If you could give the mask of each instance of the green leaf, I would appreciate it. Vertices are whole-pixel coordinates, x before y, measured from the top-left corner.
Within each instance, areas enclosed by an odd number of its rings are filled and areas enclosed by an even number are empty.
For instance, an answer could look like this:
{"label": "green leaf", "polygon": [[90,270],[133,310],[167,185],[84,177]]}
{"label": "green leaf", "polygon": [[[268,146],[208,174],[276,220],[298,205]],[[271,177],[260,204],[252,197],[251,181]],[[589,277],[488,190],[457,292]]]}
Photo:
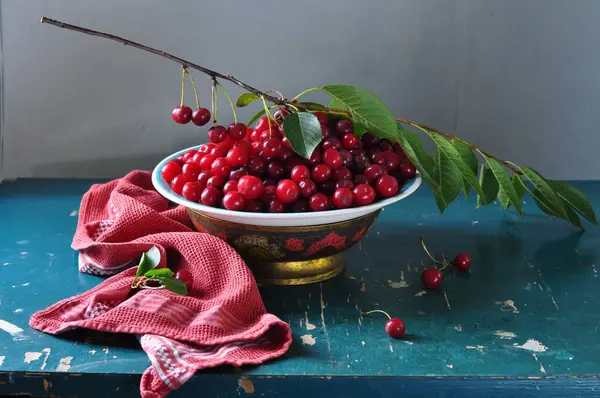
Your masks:
{"label": "green leaf", "polygon": [[537,199],[544,204],[546,208],[554,212],[559,217],[568,220],[568,216],[564,204],[545,179],[541,175],[531,168],[523,167],[524,168],[519,168],[527,179],[531,182],[535,189],[539,191],[540,197]]}
{"label": "green leaf", "polygon": [[571,224],[581,229],[585,229],[584,228],[578,216],[570,207],[566,207],[566,218],[561,216],[551,209],[546,206],[541,198],[543,197],[542,193],[539,190],[535,189],[530,192],[536,203],[539,208],[545,213],[551,216],[560,218],[564,219]]}
{"label": "green leaf", "polygon": [[330,85],[320,88],[342,104],[351,113],[353,120],[364,127],[373,134],[381,138],[386,138],[394,141],[398,139],[397,135],[398,127],[394,116],[387,106],[376,96],[368,90],[353,86],[347,85]]}
{"label": "green leaf", "polygon": [[136,277],[142,275],[158,266],[160,262],[160,253],[159,249],[154,245],[148,252],[143,253],[136,273]]}
{"label": "green leaf", "polygon": [[162,268],[158,269],[155,269],[147,271],[144,275],[147,278],[156,277],[154,276],[165,277],[173,277],[174,273],[169,269],[167,268]]}
{"label": "green leaf", "polygon": [[249,127],[255,123],[259,118],[263,116],[266,112],[264,108],[263,108],[258,112],[248,121],[247,126]]}
{"label": "green leaf", "polygon": [[174,278],[168,277],[154,276],[156,277],[148,278],[157,281],[162,285],[168,290],[174,293],[182,295],[186,295],[188,292],[187,287],[184,283],[179,280]]}
{"label": "green leaf", "polygon": [[457,197],[462,180],[460,171],[455,164],[438,145],[435,156],[435,172],[438,188],[435,193],[436,204],[442,213],[443,213],[450,203]]}
{"label": "green leaf", "polygon": [[[363,126],[352,119],[349,119],[352,121],[354,129],[354,134],[360,137],[366,133],[367,129]],[[339,101],[337,99],[333,99],[328,103],[327,108],[340,109],[347,110],[344,104],[343,104]],[[341,118],[347,119],[348,118],[342,116]]]}
{"label": "green leaf", "polygon": [[550,186],[567,205],[589,221],[595,224],[598,224],[594,210],[590,203],[582,192],[566,183],[559,181],[551,180],[547,180],[547,182]]}
{"label": "green leaf", "polygon": [[522,212],[520,198],[512,183],[511,179],[508,174],[504,168],[499,162],[494,159],[490,158],[486,158],[486,162],[490,168],[499,185],[498,192],[498,198],[508,198],[508,202],[513,205],[518,213],[522,216]]}
{"label": "green leaf", "polygon": [[[517,173],[512,176],[512,183],[519,198],[520,202],[526,190],[526,187],[523,182],[521,178]],[[504,209],[508,209],[511,205],[510,201],[506,195],[498,195],[499,202]]]}
{"label": "green leaf", "polygon": [[473,160],[469,158],[466,162],[453,144],[445,138],[436,133],[430,132],[430,136],[438,146],[439,149],[444,153],[445,157],[453,163],[461,176],[460,180],[458,183],[458,188],[460,188],[463,179],[476,191],[478,195],[486,197],[479,183],[476,170],[477,166],[476,164],[474,172],[471,162]]}
{"label": "green leaf", "polygon": [[498,194],[499,187],[498,182],[489,166],[485,162],[481,166],[479,176],[479,182],[485,195],[483,196],[478,195],[477,200],[477,208],[492,203]]}
{"label": "green leaf", "polygon": [[287,138],[293,150],[301,156],[308,159],[316,147],[318,146],[322,139],[322,131],[320,123],[318,119],[313,113],[307,112],[301,112],[297,113],[292,113],[284,119],[283,127]]}
{"label": "green leaf", "polygon": [[437,190],[438,184],[434,172],[434,160],[423,148],[420,138],[414,132],[400,128],[398,132],[398,140],[405,153],[418,170],[422,178],[430,185],[432,189]]}
{"label": "green leaf", "polygon": [[248,105],[254,101],[260,98],[258,95],[249,92],[245,92],[241,94],[240,94],[236,101],[236,106],[239,107],[244,107]]}
{"label": "green leaf", "polygon": [[452,144],[455,148],[463,160],[469,167],[473,172],[475,174],[477,174],[479,163],[478,159],[473,152],[472,148],[465,144],[460,141],[453,139]]}

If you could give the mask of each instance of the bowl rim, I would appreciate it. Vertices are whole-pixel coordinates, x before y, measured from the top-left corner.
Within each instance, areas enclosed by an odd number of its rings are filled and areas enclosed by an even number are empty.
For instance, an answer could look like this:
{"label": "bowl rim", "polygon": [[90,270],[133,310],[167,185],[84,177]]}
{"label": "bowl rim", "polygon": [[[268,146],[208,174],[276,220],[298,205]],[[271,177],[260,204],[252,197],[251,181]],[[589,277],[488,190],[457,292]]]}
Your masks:
{"label": "bowl rim", "polygon": [[[152,172],[152,183],[157,191],[166,198],[171,201],[201,213],[207,213],[212,215],[233,216],[243,219],[254,219],[257,217],[268,219],[286,219],[291,220],[310,215],[317,216],[320,214],[326,214],[332,216],[350,214],[357,209],[356,207],[346,209],[328,210],[321,212],[272,213],[262,213],[235,211],[203,205],[197,202],[190,201],[174,193],[162,177],[161,170],[165,164],[190,150],[197,150],[202,143],[176,152],[166,157],[157,164]],[[418,174],[403,186],[404,190],[392,197],[381,200],[365,206],[360,206],[361,211],[369,213],[373,212],[406,197],[410,195],[418,189],[422,182],[422,177]]]}

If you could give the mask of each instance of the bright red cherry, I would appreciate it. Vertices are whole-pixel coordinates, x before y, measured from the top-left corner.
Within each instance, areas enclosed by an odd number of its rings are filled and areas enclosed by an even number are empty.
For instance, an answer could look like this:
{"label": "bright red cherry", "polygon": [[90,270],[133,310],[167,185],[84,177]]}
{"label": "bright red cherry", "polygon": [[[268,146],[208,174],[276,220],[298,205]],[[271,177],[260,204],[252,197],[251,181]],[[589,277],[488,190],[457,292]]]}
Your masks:
{"label": "bright red cherry", "polygon": [[213,163],[216,159],[216,157],[215,156],[211,154],[207,154],[200,160],[199,164],[201,168],[201,169],[206,171],[210,170]]}
{"label": "bright red cherry", "polygon": [[219,144],[221,145],[215,145],[211,150],[210,154],[215,156],[216,158],[225,157],[227,154],[229,149],[224,146],[224,144]]}
{"label": "bright red cherry", "polygon": [[375,181],[380,177],[385,174],[386,174],[385,170],[379,165],[375,164],[372,164],[366,168],[364,172],[365,177],[366,176],[370,183]]}
{"label": "bright red cherry", "polygon": [[247,150],[239,147],[230,149],[227,154],[225,158],[228,164],[232,167],[238,167],[246,165],[249,159]]}
{"label": "bright red cherry", "polygon": [[267,211],[270,213],[280,213],[284,212],[285,208],[283,204],[283,203],[276,199],[271,200],[267,205]]}
{"label": "bright red cherry", "polygon": [[326,150],[331,148],[336,149],[341,149],[341,144],[340,140],[336,137],[329,137],[323,141],[322,146],[323,150],[327,151]]}
{"label": "bright red cherry", "polygon": [[278,156],[277,155],[281,149],[281,140],[274,138],[272,138],[265,141],[264,140],[262,151],[264,157],[268,158],[272,158],[276,156]]}
{"label": "bright red cherry", "polygon": [[352,175],[351,171],[347,168],[345,167],[341,167],[333,172],[333,174],[334,180],[338,181],[344,179],[352,179]]}
{"label": "bright red cherry", "polygon": [[470,255],[466,253],[462,252],[462,253],[457,254],[455,258],[452,263],[455,267],[462,271],[464,271],[468,270],[471,266],[472,262]]}
{"label": "bright red cherry", "polygon": [[182,196],[186,199],[190,201],[198,201],[202,192],[200,184],[197,182],[189,182],[185,183],[182,189]]}
{"label": "bright red cherry", "polygon": [[229,193],[227,192],[237,191],[237,186],[238,182],[236,181],[230,180],[226,182],[223,187],[223,193]]}
{"label": "bright red cherry", "polygon": [[197,180],[197,181],[200,185],[201,190],[203,190],[207,185],[209,180],[212,176],[212,173],[209,171],[203,171],[198,175]]}
{"label": "bright red cherry", "polygon": [[337,188],[335,189],[342,188],[346,188],[353,189],[355,185],[350,179],[344,179],[337,181],[335,187]]}
{"label": "bright red cherry", "polygon": [[342,146],[346,149],[352,149],[356,147],[358,143],[359,140],[357,136],[352,133],[346,133],[342,138]]}
{"label": "bright red cherry", "polygon": [[414,165],[412,163],[408,162],[403,162],[399,167],[399,172],[402,177],[406,179],[410,179],[414,177],[416,174],[416,169]]}
{"label": "bright red cherry", "polygon": [[284,204],[290,204],[295,202],[299,198],[300,194],[299,189],[297,185],[293,180],[285,179],[280,181],[277,185],[276,192],[276,198]]}
{"label": "bright red cherry", "polygon": [[185,124],[189,123],[192,119],[192,110],[190,107],[184,106],[180,106],[175,108],[172,112],[172,118],[176,123],[181,124]]}
{"label": "bright red cherry", "polygon": [[183,157],[183,161],[186,162],[190,161],[197,152],[196,150],[190,150],[186,152]]}
{"label": "bright red cherry", "polygon": [[178,163],[171,161],[170,161],[163,166],[161,170],[161,174],[166,183],[171,183],[173,179],[177,176],[182,173],[182,168]]}
{"label": "bright red cherry", "polygon": [[199,126],[203,126],[209,122],[211,117],[210,111],[206,108],[200,108],[193,112],[192,117],[192,121],[195,125]]}
{"label": "bright red cherry", "polygon": [[225,208],[228,210],[239,211],[243,210],[245,206],[245,197],[239,192],[235,191],[231,191],[226,193],[222,201],[224,209]]}
{"label": "bright red cherry", "polygon": [[403,321],[398,318],[392,318],[386,322],[385,327],[386,332],[390,337],[397,338],[404,336],[406,327]]}
{"label": "bright red cherry", "polygon": [[269,129],[269,123],[271,126],[271,130],[276,130],[277,126],[274,120],[270,119],[265,116],[262,116],[257,122],[255,126],[255,130],[261,133],[266,130],[268,131]]}
{"label": "bright red cherry", "polygon": [[330,168],[334,170],[339,168],[342,167],[343,163],[343,159],[341,155],[338,151],[339,150],[331,148],[324,151],[323,156],[323,163],[330,167]]}
{"label": "bright red cherry", "polygon": [[315,112],[314,114],[318,119],[321,125],[327,125],[328,121],[328,118],[326,114],[321,112]]}
{"label": "bright red cherry", "polygon": [[285,167],[280,161],[274,160],[270,162],[269,162],[267,166],[267,174],[277,180],[281,179],[285,174]]}
{"label": "bright red cherry", "polygon": [[351,207],[353,202],[353,192],[348,188],[339,188],[335,190],[332,200],[335,206],[340,209]]}
{"label": "bright red cherry", "polygon": [[253,142],[259,142],[260,140],[261,132],[255,129],[254,128],[250,134],[250,140]]}
{"label": "bright red cherry", "polygon": [[441,284],[443,279],[442,273],[438,269],[434,268],[430,268],[424,270],[421,276],[422,282],[425,287],[429,289],[434,289],[438,288]]}
{"label": "bright red cherry", "polygon": [[398,191],[398,184],[397,180],[393,177],[389,175],[383,175],[377,179],[375,186],[377,193],[383,197],[388,198],[394,196]]}
{"label": "bright red cherry", "polygon": [[310,172],[307,166],[303,165],[299,165],[295,167],[291,170],[290,174],[292,181],[296,182],[297,183],[303,180],[310,178]]}
{"label": "bright red cherry", "polygon": [[184,269],[180,269],[182,270],[178,270],[175,274],[174,277],[186,285],[188,291],[192,289],[194,279],[192,274],[188,271]]}
{"label": "bright red cherry", "polygon": [[315,149],[311,155],[307,162],[308,162],[309,165],[313,166],[318,164],[321,163],[321,153],[319,149],[320,148],[315,148]]}
{"label": "bright red cherry", "polygon": [[204,156],[205,154],[201,152],[197,152],[197,153],[193,155],[193,157],[188,161],[193,162],[199,164],[201,160]]}
{"label": "bright red cherry", "polygon": [[214,144],[210,143],[205,143],[207,144],[203,144],[198,148],[198,152],[204,155],[210,153],[210,152],[214,146]]}
{"label": "bright red cherry", "polygon": [[182,168],[182,174],[190,181],[195,181],[202,170],[199,164],[191,162],[190,163],[186,163]]}
{"label": "bright red cherry", "polygon": [[354,131],[354,127],[352,121],[347,119],[340,119],[336,124],[336,132],[340,134],[344,134],[351,133]]}
{"label": "bright red cherry", "polygon": [[207,186],[202,192],[200,199],[200,203],[204,204],[203,205],[215,207],[218,203],[220,199],[221,195],[218,189],[212,186]]}
{"label": "bright red cherry", "polygon": [[375,199],[376,194],[374,189],[370,185],[366,184],[361,184],[355,186],[353,190],[353,201],[356,205],[361,206],[367,205],[372,203]]}
{"label": "bright red cherry", "polygon": [[214,176],[219,176],[224,178],[228,177],[231,171],[231,167],[228,163],[226,159],[221,157],[222,158],[216,158],[211,167],[211,171]]}
{"label": "bright red cherry", "polygon": [[251,144],[249,141],[243,140],[238,140],[240,141],[235,141],[233,145],[233,148],[239,148],[243,150],[249,155],[251,154],[252,148]]}
{"label": "bright red cherry", "polygon": [[216,125],[218,126],[213,126],[209,128],[208,133],[208,137],[210,142],[215,144],[224,142],[227,136],[227,131],[224,126]]}
{"label": "bright red cherry", "polygon": [[317,211],[323,211],[327,210],[328,206],[328,201],[327,196],[321,193],[316,193],[310,197],[308,203],[311,210],[316,212]]}
{"label": "bright red cherry", "polygon": [[242,167],[231,171],[229,178],[229,179],[233,181],[237,181],[243,176],[248,175],[248,170],[246,167]]}
{"label": "bright red cherry", "polygon": [[264,191],[264,187],[262,182],[260,178],[250,175],[240,177],[237,185],[238,191],[242,194],[248,199],[258,199],[262,195]]}
{"label": "bright red cherry", "polygon": [[244,139],[246,135],[247,130],[247,126],[243,123],[232,123],[228,126],[227,131],[227,133],[229,137],[235,141],[238,141]]}
{"label": "bright red cherry", "polygon": [[318,164],[313,167],[311,174],[312,180],[318,183],[323,182],[327,180],[331,177],[332,172],[330,167],[324,164]]}
{"label": "bright red cherry", "polygon": [[306,179],[297,183],[300,191],[301,196],[305,198],[309,198],[318,191],[315,183],[311,180],[310,179]]}
{"label": "bright red cherry", "polygon": [[177,176],[171,181],[171,187],[172,191],[179,195],[181,195],[185,183],[189,182],[188,179],[183,175],[181,174]]}

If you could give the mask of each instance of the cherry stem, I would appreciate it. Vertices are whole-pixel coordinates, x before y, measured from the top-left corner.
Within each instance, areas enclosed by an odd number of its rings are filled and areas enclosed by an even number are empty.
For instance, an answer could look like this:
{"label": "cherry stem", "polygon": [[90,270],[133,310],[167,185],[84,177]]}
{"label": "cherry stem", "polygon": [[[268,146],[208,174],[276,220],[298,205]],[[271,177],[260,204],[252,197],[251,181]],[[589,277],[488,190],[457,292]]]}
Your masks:
{"label": "cherry stem", "polygon": [[192,85],[195,97],[197,108],[198,109],[200,109],[200,104],[198,94],[197,87],[194,80],[192,75],[191,74],[187,69],[188,68],[184,68],[185,72],[190,80],[190,81]]}
{"label": "cherry stem", "polygon": [[213,116],[213,124],[217,124],[217,120],[218,120],[217,116],[218,106],[217,82],[218,81],[214,77],[213,80],[211,92],[211,112]]}
{"label": "cherry stem", "polygon": [[184,105],[184,96],[185,78],[185,71],[186,71],[185,67],[182,67],[181,86],[181,98],[180,107],[183,107]]}
{"label": "cherry stem", "polygon": [[[350,112],[346,110],[323,107],[307,104],[296,103],[297,99],[307,93],[321,88],[311,88],[299,94],[291,101],[273,96],[259,90],[239,80],[233,76],[220,73],[158,49],[154,48],[114,35],[66,23],[43,16],[39,22],[65,29],[118,42],[125,45],[136,48],[173,61],[187,68],[194,69],[206,74],[214,79],[219,78],[235,84],[265,100],[281,106],[294,105],[300,110],[305,111],[322,112],[347,116],[352,116]],[[406,119],[396,118],[396,121],[422,130],[424,129],[441,135],[449,139],[453,139],[459,141],[489,158],[495,159],[516,174],[520,175],[523,173],[510,162],[502,159],[482,150],[474,145],[449,133],[446,133],[432,127]]]}
{"label": "cherry stem", "polygon": [[423,236],[421,236],[421,244],[423,248],[426,253],[434,262],[435,263],[444,266],[444,263],[441,262],[434,257],[429,251],[425,244],[425,241]]}
{"label": "cherry stem", "polygon": [[391,320],[391,316],[386,312],[381,310],[370,310],[372,311],[365,312],[361,312],[361,316],[366,316],[373,313],[381,313],[385,314],[388,318],[390,320]]}
{"label": "cherry stem", "polygon": [[232,111],[234,119],[234,123],[237,124],[238,122],[237,113],[236,115],[235,107],[229,94],[225,88],[226,87],[222,86],[218,81],[217,84],[221,89],[222,89],[226,96],[230,104]]}

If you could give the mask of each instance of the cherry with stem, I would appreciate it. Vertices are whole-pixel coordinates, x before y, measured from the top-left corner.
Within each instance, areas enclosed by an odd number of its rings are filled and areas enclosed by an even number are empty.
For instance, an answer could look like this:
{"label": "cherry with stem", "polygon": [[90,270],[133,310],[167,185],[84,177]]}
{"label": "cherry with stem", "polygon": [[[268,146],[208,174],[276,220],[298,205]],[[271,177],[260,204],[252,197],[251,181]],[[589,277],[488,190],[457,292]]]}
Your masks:
{"label": "cherry with stem", "polygon": [[392,318],[387,312],[380,310],[373,310],[366,312],[361,312],[361,316],[367,316],[373,313],[381,313],[387,316],[388,320],[385,325],[385,330],[388,335],[393,338],[399,338],[404,336],[406,328],[404,322],[398,318]]}

